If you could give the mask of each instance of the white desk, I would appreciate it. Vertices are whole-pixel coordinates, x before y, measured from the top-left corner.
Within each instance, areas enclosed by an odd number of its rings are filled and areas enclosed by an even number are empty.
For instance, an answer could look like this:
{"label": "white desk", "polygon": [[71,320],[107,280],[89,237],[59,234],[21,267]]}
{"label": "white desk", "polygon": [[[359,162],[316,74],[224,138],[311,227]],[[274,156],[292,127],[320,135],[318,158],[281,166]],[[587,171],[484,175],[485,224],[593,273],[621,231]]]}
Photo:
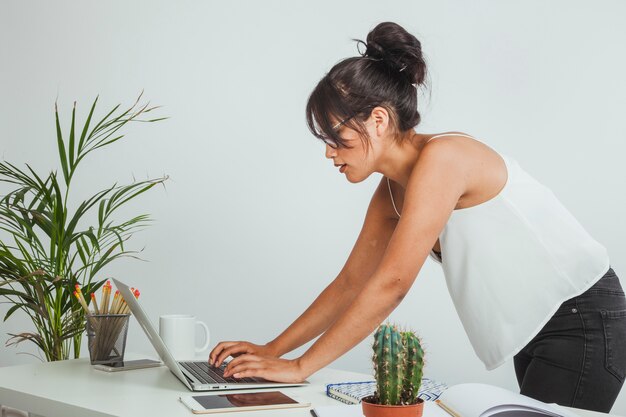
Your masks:
{"label": "white desk", "polygon": [[[110,373],[95,370],[89,364],[88,358],[51,363],[46,363],[0,368],[0,404],[47,417],[102,417],[106,416],[141,417],[190,417],[194,415],[178,400],[179,396],[192,393],[165,367]],[[370,376],[351,372],[323,369],[309,378],[311,386],[282,389],[287,393],[291,393],[311,402],[312,406],[335,405],[341,404],[325,395],[325,384],[331,382],[368,380]],[[237,413],[237,417],[311,417],[309,409],[291,409],[289,410],[274,410]],[[577,410],[573,410],[582,417],[606,417],[606,414]]]}

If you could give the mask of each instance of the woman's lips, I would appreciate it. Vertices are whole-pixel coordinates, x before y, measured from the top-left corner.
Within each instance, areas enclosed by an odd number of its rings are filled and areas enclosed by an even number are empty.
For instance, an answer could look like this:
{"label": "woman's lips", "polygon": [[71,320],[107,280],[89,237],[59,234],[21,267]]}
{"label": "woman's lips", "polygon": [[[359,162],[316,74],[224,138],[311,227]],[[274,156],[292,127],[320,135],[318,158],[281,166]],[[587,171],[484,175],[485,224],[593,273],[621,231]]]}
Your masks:
{"label": "woman's lips", "polygon": [[347,164],[344,164],[339,167],[339,171],[340,173],[344,173],[347,167]]}

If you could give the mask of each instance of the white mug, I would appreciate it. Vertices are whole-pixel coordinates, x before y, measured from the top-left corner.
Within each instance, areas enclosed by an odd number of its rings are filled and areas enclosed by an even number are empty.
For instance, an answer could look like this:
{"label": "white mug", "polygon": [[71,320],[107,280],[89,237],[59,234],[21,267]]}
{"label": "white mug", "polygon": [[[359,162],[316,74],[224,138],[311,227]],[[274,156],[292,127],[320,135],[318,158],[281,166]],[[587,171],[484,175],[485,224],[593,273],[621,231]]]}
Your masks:
{"label": "white mug", "polygon": [[[175,314],[173,315],[162,315],[159,319],[159,335],[169,350],[176,360],[191,360],[195,358],[197,354],[206,350],[209,345],[209,330],[206,324],[201,321],[197,321],[195,316],[191,315]],[[205,343],[201,348],[197,348],[195,343],[196,337],[196,325],[203,327],[205,332]]]}

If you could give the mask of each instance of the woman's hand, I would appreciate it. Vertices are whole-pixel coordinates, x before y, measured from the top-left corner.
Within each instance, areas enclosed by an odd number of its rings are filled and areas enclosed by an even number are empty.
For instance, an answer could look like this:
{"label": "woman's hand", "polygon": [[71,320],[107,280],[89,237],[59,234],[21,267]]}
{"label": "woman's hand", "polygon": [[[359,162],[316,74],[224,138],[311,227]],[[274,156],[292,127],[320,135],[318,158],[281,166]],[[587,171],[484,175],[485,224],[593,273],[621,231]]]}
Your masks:
{"label": "woman's hand", "polygon": [[301,367],[299,359],[290,360],[271,357],[266,357],[253,354],[246,354],[237,357],[229,362],[224,371],[224,377],[244,378],[245,377],[258,377],[275,382],[296,383],[304,381],[308,375]]}
{"label": "woman's hand", "polygon": [[209,355],[209,365],[219,367],[223,363],[225,359],[231,356],[235,358],[241,355],[248,354],[253,354],[268,357],[277,357],[278,355],[273,348],[269,344],[263,345],[258,345],[244,341],[227,341],[218,343]]}

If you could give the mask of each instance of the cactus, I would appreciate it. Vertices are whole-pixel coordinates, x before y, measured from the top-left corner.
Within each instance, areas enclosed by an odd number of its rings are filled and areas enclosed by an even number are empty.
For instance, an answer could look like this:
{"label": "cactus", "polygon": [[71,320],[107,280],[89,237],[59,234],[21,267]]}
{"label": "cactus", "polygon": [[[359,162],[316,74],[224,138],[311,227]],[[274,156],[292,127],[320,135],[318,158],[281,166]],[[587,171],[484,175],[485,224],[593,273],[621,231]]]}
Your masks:
{"label": "cactus", "polygon": [[418,337],[412,332],[399,332],[397,327],[388,324],[384,324],[379,327],[374,335],[373,356],[373,361],[377,386],[376,399],[381,405],[403,405],[415,403],[422,378],[423,364],[423,352]]}
{"label": "cactus", "polygon": [[404,370],[405,354],[401,335],[396,328],[389,325],[381,325],[374,336],[375,340],[373,348],[374,350],[374,356],[373,360],[376,373],[377,387],[377,391],[380,404],[391,405],[399,404],[401,401],[402,391],[404,380]]}
{"label": "cactus", "polygon": [[406,404],[413,404],[417,399],[419,388],[420,388],[423,374],[423,359],[424,353],[418,337],[412,332],[403,332],[403,343],[406,347],[406,362],[407,360],[405,379],[403,390],[404,400]]}

